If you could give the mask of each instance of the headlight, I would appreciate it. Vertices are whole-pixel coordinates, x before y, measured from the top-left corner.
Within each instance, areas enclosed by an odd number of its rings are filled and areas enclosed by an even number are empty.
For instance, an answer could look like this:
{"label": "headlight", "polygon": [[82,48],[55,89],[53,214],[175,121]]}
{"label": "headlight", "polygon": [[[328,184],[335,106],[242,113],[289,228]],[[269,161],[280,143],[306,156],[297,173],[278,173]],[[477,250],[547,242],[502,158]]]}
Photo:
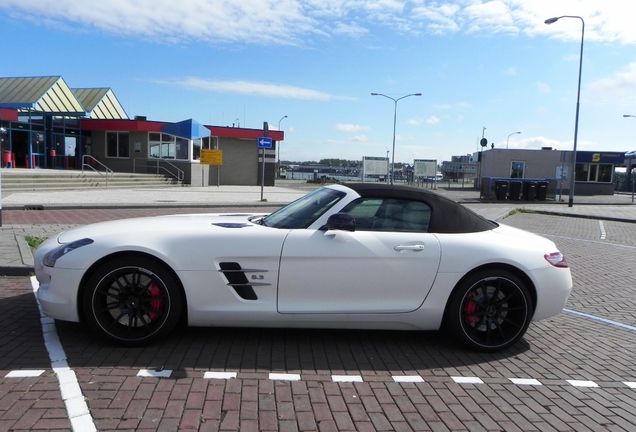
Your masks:
{"label": "headlight", "polygon": [[94,241],[89,238],[86,238],[78,240],[65,244],[61,245],[51,251],[44,257],[43,264],[48,267],[54,267],[57,260],[68,253],[76,249],[86,245],[92,244]]}

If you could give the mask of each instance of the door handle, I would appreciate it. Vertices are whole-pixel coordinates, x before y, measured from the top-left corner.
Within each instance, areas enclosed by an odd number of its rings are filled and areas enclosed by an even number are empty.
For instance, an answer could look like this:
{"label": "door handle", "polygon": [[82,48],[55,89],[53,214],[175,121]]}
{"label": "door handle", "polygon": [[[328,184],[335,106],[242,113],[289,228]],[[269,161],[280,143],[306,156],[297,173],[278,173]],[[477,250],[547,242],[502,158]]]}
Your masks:
{"label": "door handle", "polygon": [[423,251],[425,247],[423,244],[418,244],[414,245],[399,245],[394,247],[394,250],[399,252],[400,251],[413,251],[417,252],[419,251]]}

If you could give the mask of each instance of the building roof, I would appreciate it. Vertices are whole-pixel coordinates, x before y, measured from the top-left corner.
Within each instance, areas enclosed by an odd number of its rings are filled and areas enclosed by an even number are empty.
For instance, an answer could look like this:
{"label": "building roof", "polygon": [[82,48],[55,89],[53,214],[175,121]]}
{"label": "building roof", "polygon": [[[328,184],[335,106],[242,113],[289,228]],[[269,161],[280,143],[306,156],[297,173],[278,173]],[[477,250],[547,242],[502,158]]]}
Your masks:
{"label": "building roof", "polygon": [[0,78],[0,108],[11,108],[23,111],[32,111],[54,115],[75,116],[86,116],[87,112],[61,77],[57,76],[43,77]]}
{"label": "building roof", "polygon": [[128,116],[110,88],[81,88],[71,89],[60,76],[47,76],[45,77],[32,77],[0,78],[0,108],[14,109],[24,112],[28,111],[56,116],[75,117],[86,117],[98,119],[128,119]]}
{"label": "building roof", "polygon": [[110,88],[73,88],[72,91],[75,96],[88,113],[90,118],[95,119],[128,119],[129,117]]}

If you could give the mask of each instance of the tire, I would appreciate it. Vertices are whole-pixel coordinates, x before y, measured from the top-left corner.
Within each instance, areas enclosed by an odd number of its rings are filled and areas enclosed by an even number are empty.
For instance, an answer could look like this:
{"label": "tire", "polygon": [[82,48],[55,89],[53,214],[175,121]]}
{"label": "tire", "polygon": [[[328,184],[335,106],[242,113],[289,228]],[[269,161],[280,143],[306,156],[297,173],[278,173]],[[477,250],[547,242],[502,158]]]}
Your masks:
{"label": "tire", "polygon": [[180,283],[165,267],[150,259],[144,257],[122,256],[107,262],[100,266],[89,279],[83,294],[82,305],[85,319],[88,325],[97,333],[108,340],[124,346],[136,346],[147,345],[168,335],[180,321],[183,302]]}
{"label": "tire", "polygon": [[465,345],[478,351],[489,352],[500,351],[513,345],[524,335],[532,318],[533,310],[532,300],[524,283],[516,276],[509,271],[493,269],[475,274],[460,283],[454,291],[449,303],[448,316],[448,323],[456,338]]}

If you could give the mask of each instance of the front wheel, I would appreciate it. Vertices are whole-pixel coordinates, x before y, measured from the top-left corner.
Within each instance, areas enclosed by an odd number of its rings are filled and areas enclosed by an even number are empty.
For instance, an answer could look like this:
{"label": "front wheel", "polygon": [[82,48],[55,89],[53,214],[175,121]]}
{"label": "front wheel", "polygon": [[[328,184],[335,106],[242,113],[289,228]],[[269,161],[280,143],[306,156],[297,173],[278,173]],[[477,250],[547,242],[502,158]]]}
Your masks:
{"label": "front wheel", "polygon": [[533,311],[532,300],[524,283],[516,275],[504,270],[490,270],[478,273],[466,279],[456,288],[449,302],[448,321],[451,330],[460,341],[471,348],[481,351],[492,352],[504,349],[516,343],[525,333],[531,320]]}
{"label": "front wheel", "polygon": [[182,303],[180,285],[177,279],[161,265],[150,259],[142,257],[120,257],[102,264],[89,279],[82,300],[84,316],[89,326],[103,337],[120,345],[131,346],[145,345],[166,336],[178,323],[181,317]]}

